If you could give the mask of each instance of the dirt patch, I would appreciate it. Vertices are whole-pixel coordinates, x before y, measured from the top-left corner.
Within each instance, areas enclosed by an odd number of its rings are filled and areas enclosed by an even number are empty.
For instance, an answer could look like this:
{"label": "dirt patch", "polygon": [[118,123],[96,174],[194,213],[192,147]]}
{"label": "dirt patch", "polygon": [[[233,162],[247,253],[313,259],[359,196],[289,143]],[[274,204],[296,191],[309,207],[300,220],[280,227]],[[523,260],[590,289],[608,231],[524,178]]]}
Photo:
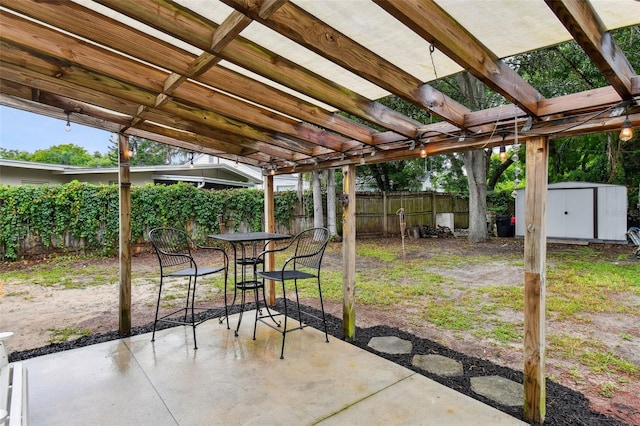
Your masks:
{"label": "dirt patch", "polygon": [[[0,274],[0,323],[3,329],[16,333],[7,343],[9,353],[49,346],[53,329],[89,329],[93,333],[107,333],[118,329],[119,288],[117,283],[118,259],[80,259],[68,267],[76,269],[103,263],[113,274],[105,279],[105,284],[69,289],[62,286],[44,286],[28,282],[6,282]],[[470,244],[460,239],[407,240],[406,261],[417,259],[428,260],[438,256],[480,256],[490,254],[503,254],[507,260],[464,264],[438,268],[440,274],[456,283],[457,288],[478,288],[495,285],[522,286],[523,269],[512,260],[523,254],[522,241],[511,239],[494,239],[482,244]],[[379,326],[391,327],[421,339],[427,339],[470,357],[476,357],[518,371],[523,371],[523,344],[499,344],[476,333],[443,329],[429,322],[417,320],[420,307],[408,304],[355,309],[357,326],[364,329]],[[582,393],[587,397],[592,409],[630,424],[640,424],[640,382],[637,378],[628,383],[619,383],[615,374],[592,374],[588,368],[578,368],[569,360],[555,357],[552,348],[548,348],[546,373],[553,381]],[[640,323],[638,315],[618,314],[596,314],[582,315],[571,321],[559,321],[547,317],[547,335],[577,335],[595,339],[606,344],[606,349],[640,367]],[[132,258],[132,327],[141,327],[149,324],[153,319],[157,294],[157,261],[153,253],[142,253]],[[339,271],[342,264],[341,245],[333,242],[326,255],[326,268]],[[28,271],[47,263],[47,258],[34,261],[0,264],[0,273],[10,270]],[[616,259],[630,252],[629,246],[597,246],[598,255]],[[506,309],[493,314],[505,320],[522,321],[522,313]],[[325,301],[326,311],[336,318],[342,318],[342,303]],[[357,270],[379,267],[371,258],[357,259]],[[399,250],[398,241],[378,241],[364,240],[363,243],[377,243],[389,246],[389,250]],[[574,250],[571,246],[549,244],[548,251],[556,253]],[[220,295],[207,294],[208,303],[220,305]],[[318,308],[316,300],[304,300],[305,304]],[[614,390],[609,397],[603,396],[607,387]],[[639,307],[639,300],[630,300]]]}

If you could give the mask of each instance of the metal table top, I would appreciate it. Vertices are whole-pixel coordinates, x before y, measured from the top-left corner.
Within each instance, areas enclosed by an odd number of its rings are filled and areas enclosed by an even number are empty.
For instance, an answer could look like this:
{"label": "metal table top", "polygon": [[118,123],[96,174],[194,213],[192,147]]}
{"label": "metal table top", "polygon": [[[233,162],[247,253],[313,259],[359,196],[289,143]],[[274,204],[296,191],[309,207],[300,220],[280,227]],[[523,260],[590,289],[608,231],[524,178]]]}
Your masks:
{"label": "metal table top", "polygon": [[247,233],[221,234],[209,235],[212,238],[232,243],[251,242],[274,240],[282,240],[286,239],[291,238],[291,235],[285,234],[265,232],[249,232]]}

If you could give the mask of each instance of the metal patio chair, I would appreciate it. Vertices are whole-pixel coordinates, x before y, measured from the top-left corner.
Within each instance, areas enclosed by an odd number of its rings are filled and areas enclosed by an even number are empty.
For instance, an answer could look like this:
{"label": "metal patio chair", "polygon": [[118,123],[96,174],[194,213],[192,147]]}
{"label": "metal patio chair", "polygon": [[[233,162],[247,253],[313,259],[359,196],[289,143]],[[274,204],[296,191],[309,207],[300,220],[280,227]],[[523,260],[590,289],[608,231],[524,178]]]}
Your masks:
{"label": "metal patio chair", "polygon": [[[158,322],[162,322],[181,325],[189,325],[193,327],[194,346],[197,350],[196,333],[196,326],[210,318],[200,319],[196,318],[196,311],[212,310],[208,307],[195,307],[195,298],[197,278],[221,272],[224,274],[224,308],[216,308],[220,311],[219,321],[223,322],[222,311],[229,327],[227,302],[226,297],[227,291],[228,257],[226,253],[222,248],[201,245],[194,243],[185,231],[173,228],[161,227],[150,231],[149,236],[158,258],[160,267],[160,282],[152,337],[151,342],[155,341],[155,333]],[[163,285],[166,278],[175,278],[178,277],[188,277],[188,283],[185,306],[181,308],[159,317],[160,303],[162,297]],[[219,251],[223,259],[223,265],[207,266],[199,266],[192,252],[192,248]]]}
{"label": "metal patio chair", "polygon": [[[321,264],[325,250],[329,240],[330,234],[327,228],[314,228],[301,232],[292,239],[290,243],[283,247],[264,251],[256,257],[256,265],[262,264],[262,270],[256,274],[264,280],[278,281],[282,283],[284,309],[283,313],[272,314],[268,309],[266,314],[256,313],[253,338],[255,339],[258,320],[281,333],[283,337],[280,358],[283,359],[286,335],[289,332],[302,329],[307,326],[302,320],[302,315],[314,318],[323,322],[326,342],[329,342],[320,281]],[[298,295],[298,280],[315,279],[318,287],[322,318],[301,310]],[[299,326],[287,329],[288,309],[285,284],[288,281],[293,281],[295,290]],[[272,271],[264,271],[264,256],[268,253],[275,253],[289,250],[292,254],[279,269]],[[284,316],[284,326],[275,320],[276,316]],[[263,284],[262,289],[266,303],[266,297]]]}

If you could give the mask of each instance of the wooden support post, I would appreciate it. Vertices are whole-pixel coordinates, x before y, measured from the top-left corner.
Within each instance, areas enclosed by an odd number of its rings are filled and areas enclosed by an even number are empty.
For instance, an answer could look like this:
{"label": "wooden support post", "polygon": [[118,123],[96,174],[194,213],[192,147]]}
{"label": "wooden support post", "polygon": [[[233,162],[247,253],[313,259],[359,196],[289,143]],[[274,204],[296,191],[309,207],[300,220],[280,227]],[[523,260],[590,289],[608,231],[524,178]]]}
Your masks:
{"label": "wooden support post", "polygon": [[356,211],[355,182],[356,174],[355,165],[351,164],[343,167],[343,332],[345,341],[351,341],[355,340],[355,264],[356,242],[356,223],[355,225]]}
{"label": "wooden support post", "polygon": [[[273,176],[269,174],[264,176],[264,208],[265,232],[275,232],[275,216],[274,193],[274,183]],[[275,282],[269,279],[266,283],[267,303],[271,306],[275,305],[276,301],[275,294]],[[271,271],[275,268],[275,256],[271,253],[265,255],[265,263],[266,270]],[[274,243],[269,241],[268,249],[274,249]]]}
{"label": "wooden support post", "polygon": [[524,417],[526,421],[544,423],[546,409],[545,344],[545,292],[546,248],[546,215],[549,145],[546,137],[534,137],[526,141],[526,171],[524,251],[525,274],[524,315]]}
{"label": "wooden support post", "polygon": [[128,137],[120,133],[118,142],[119,152],[119,274],[120,285],[119,298],[119,333],[123,336],[131,334],[131,222],[131,205],[130,200],[131,196],[130,167],[129,159],[130,155]]}

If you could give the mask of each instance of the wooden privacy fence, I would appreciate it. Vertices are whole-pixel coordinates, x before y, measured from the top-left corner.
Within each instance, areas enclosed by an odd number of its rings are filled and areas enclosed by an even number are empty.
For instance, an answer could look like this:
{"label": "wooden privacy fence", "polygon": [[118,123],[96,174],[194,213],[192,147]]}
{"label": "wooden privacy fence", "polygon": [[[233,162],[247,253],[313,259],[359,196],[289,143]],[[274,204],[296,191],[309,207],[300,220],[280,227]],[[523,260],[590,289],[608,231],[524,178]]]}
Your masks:
{"label": "wooden privacy fence", "polygon": [[[449,226],[458,229],[467,229],[469,224],[469,208],[468,199],[455,196],[451,194],[428,191],[426,192],[397,192],[391,193],[381,192],[364,192],[356,194],[356,234],[361,237],[396,236],[400,235],[400,225],[397,212],[404,207],[406,225],[406,229],[425,226],[435,228],[436,224]],[[308,215],[300,209],[296,209],[291,226],[291,231],[296,232],[311,226],[313,222],[313,217]],[[336,210],[338,234],[342,234],[342,206],[338,195],[336,203]],[[326,216],[326,207],[324,211]]]}

